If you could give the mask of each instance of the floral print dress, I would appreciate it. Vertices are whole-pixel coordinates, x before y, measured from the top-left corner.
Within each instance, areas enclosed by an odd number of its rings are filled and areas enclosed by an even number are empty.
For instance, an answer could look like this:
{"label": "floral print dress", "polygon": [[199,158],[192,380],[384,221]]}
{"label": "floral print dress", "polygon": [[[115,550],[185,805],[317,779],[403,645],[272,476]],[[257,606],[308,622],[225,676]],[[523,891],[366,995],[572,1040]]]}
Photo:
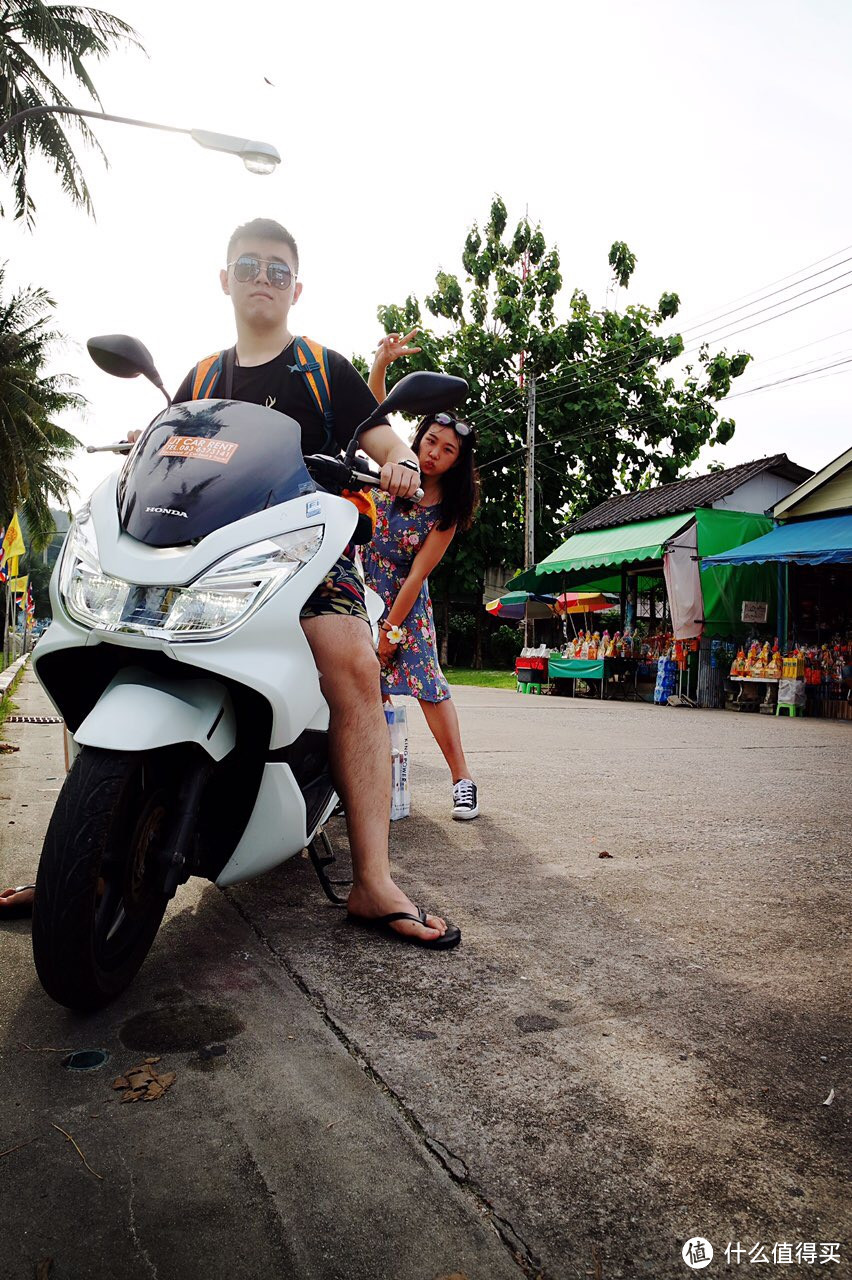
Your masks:
{"label": "floral print dress", "polygon": [[[398,500],[383,492],[376,492],[377,520],[375,533],[371,543],[361,549],[366,582],[380,595],[389,611],[409,573],[414,559],[440,515],[440,505],[422,507],[406,500]],[[388,666],[381,669],[382,694],[410,695],[421,701],[437,703],[450,698],[450,689],[438,662],[435,627],[428,583],[424,580],[417,600],[402,624],[403,638]]]}

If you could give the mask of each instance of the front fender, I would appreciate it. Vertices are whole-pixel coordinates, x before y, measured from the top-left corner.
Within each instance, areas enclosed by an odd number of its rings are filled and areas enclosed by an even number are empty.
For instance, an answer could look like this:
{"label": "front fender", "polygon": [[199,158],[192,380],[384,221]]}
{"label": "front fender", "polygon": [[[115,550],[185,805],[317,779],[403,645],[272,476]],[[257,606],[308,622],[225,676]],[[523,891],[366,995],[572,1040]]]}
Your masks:
{"label": "front fender", "polygon": [[127,668],[118,673],[74,734],[74,740],[79,745],[118,751],[144,751],[182,743],[197,743],[217,762],[234,748],[236,740],[236,722],[230,695],[223,685],[214,680],[185,680],[155,677],[141,668]]}

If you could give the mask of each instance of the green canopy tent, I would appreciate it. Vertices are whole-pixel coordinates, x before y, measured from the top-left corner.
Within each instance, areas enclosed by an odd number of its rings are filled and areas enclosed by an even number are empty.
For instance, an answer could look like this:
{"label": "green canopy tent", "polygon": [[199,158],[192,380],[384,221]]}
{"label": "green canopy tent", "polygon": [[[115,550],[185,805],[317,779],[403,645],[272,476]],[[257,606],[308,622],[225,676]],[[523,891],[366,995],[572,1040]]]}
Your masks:
{"label": "green canopy tent", "polygon": [[[698,558],[714,555],[760,536],[772,527],[772,521],[762,515],[702,507],[686,512],[574,534],[535,566],[515,577],[508,585],[509,590],[525,590],[538,593],[574,590],[625,593],[627,574],[638,594],[659,585],[666,545],[694,521],[698,527]],[[775,594],[774,575],[762,566],[716,568],[714,575],[703,574],[705,634],[716,636],[742,633],[741,606],[743,599],[768,601],[768,616],[773,617]]]}

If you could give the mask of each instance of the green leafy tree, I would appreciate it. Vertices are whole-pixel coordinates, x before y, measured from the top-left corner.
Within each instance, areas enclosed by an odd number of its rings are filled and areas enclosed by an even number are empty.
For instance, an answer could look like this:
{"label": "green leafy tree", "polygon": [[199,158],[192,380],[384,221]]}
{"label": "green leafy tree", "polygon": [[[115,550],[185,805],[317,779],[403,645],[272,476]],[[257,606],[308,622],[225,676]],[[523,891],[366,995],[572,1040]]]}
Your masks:
{"label": "green leafy tree", "polygon": [[[102,106],[89,72],[89,64],[125,44],[141,47],[133,28],[120,19],[98,9],[64,4],[46,4],[38,0],[1,0],[0,5],[0,123],[23,111],[47,105],[75,106],[51,77],[57,73],[79,86],[98,109]],[[72,202],[92,213],[91,195],[67,131],[73,130],[80,140],[96,149],[107,160],[88,124],[79,117],[43,113],[20,122],[0,138],[0,168],[11,178],[16,216],[33,225],[35,206],[28,187],[28,161],[33,154],[40,154],[49,161]]]}
{"label": "green leafy tree", "polygon": [[4,295],[5,266],[0,266],[0,458],[0,523],[7,524],[16,508],[21,507],[36,551],[47,544],[55,530],[54,518],[48,505],[51,497],[65,506],[72,481],[63,465],[80,442],[56,421],[63,412],[82,407],[83,400],[73,389],[72,378],[45,372],[51,347],[60,337],[47,326],[55,304],[43,289],[23,288],[6,301]]}
{"label": "green leafy tree", "polygon": [[[540,227],[523,218],[510,233],[504,200],[495,195],[486,221],[469,229],[462,251],[463,276],[438,271],[435,290],[425,300],[427,323],[418,300],[411,294],[404,303],[380,306],[377,315],[386,332],[420,328],[421,355],[390,367],[388,385],[413,368],[438,369],[467,378],[471,389],[464,411],[474,424],[482,484],[480,514],[471,532],[458,539],[432,579],[439,605],[451,595],[480,599],[487,566],[523,564],[524,475],[527,410],[527,379],[536,376],[536,492],[535,543],[538,559],[554,548],[567,521],[615,493],[673,480],[691,466],[704,445],[727,442],[734,432],[734,421],[721,415],[716,405],[751,359],[746,353],[712,353],[705,347],[686,353],[682,336],[670,331],[680,303],[676,293],[665,293],[654,307],[638,304],[594,310],[581,288],[572,292],[566,320],[558,320],[555,307],[563,285],[559,252],[547,244]],[[627,244],[616,242],[608,258],[618,287],[626,290],[637,263]],[[691,354],[693,359],[676,373],[672,363]]]}

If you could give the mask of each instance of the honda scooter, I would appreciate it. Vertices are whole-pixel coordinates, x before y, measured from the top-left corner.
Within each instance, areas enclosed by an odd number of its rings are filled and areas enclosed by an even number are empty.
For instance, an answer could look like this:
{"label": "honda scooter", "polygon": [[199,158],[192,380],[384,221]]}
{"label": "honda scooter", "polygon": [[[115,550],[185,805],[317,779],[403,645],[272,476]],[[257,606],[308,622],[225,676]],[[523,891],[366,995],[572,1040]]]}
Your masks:
{"label": "honda scooter", "polygon": [[[456,406],[469,390],[462,378],[414,372],[399,381],[383,404],[359,426],[343,457],[302,457],[300,425],[275,410],[232,400],[202,400],[170,405],[150,423],[136,443],[109,446],[130,453],[120,471],[103,481],[73,519],[51,582],[52,622],[33,655],[34,670],[65,724],[72,765],[57,800],[39,862],[33,917],[33,950],[38,977],[50,997],[74,1010],[93,1010],[115,998],[134,978],[155,938],[169,900],[191,875],[225,886],[260,875],[307,848],[326,892],[338,902],[325,868],[333,855],[323,827],[338,802],[328,763],[328,709],[300,619],[301,609],[352,540],[360,514],[342,492],[380,486],[379,476],[356,453],[359,436],[395,410],[424,415]],[[89,351],[101,369],[121,377],[145,376],[166,393],[148,350],[135,339],[118,335],[90,340]],[[378,595],[367,592],[374,627],[384,609]]]}

